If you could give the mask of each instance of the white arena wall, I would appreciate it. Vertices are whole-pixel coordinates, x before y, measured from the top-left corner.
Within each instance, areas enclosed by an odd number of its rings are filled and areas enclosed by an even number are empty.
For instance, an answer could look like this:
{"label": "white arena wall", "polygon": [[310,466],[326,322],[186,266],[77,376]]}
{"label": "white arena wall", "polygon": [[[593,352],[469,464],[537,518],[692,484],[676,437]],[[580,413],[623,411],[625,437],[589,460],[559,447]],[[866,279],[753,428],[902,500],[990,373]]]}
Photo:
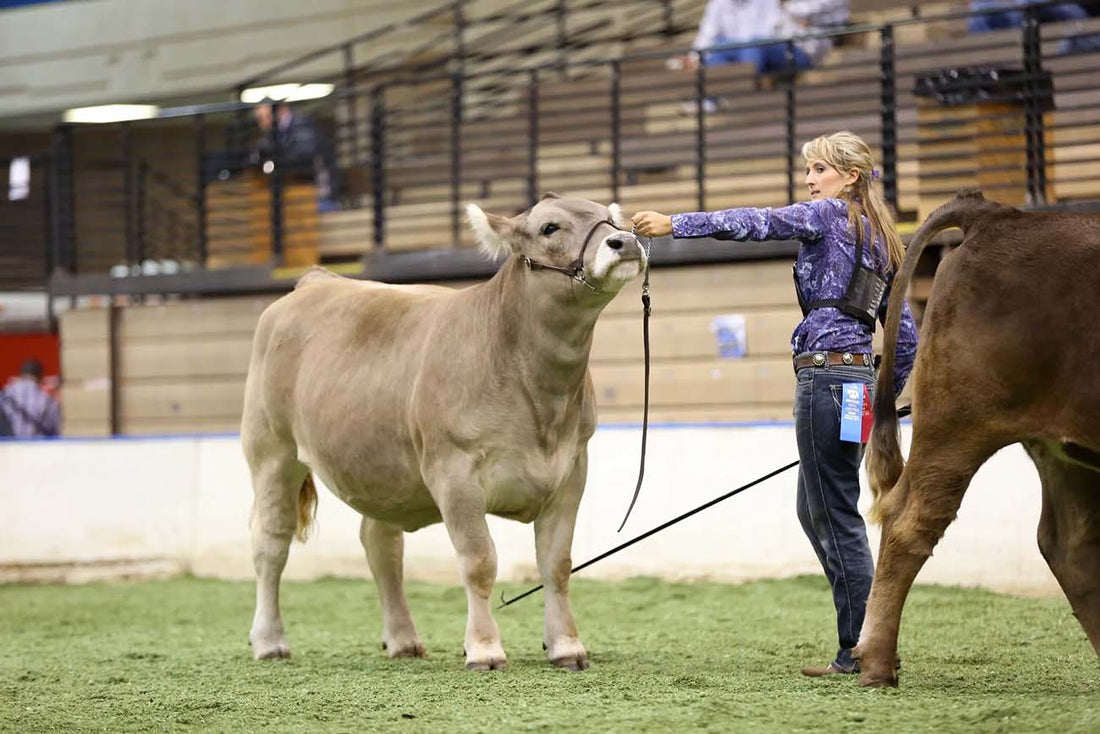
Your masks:
{"label": "white arena wall", "polygon": [[[252,492],[237,435],[152,438],[84,439],[0,443],[0,580],[79,580],[188,571],[203,577],[251,579],[248,521]],[[614,533],[633,491],[638,462],[640,427],[601,426],[591,442],[588,487],[578,518],[572,558],[580,563],[665,521],[797,458],[792,424],[662,425],[651,427],[645,487],[626,530]],[[796,470],[790,470],[582,572],[585,578],[621,578],[633,575],[735,581],[821,572],[794,513]],[[1020,594],[1058,594],[1058,587],[1040,555],[1035,540],[1040,507],[1039,477],[1019,445],[1000,451],[977,474],[955,522],[920,575],[919,582],[983,587]],[[317,530],[307,544],[293,545],[286,578],[304,579],[327,575],[369,576],[358,538],[358,516],[326,491],[321,491]],[[458,583],[457,569],[444,527],[436,525],[406,536],[406,570],[410,578]],[[531,527],[492,517],[490,525],[498,550],[501,580],[524,583],[536,577]],[[878,544],[877,528],[871,528],[872,547]],[[909,441],[909,426],[903,426],[903,440]]]}

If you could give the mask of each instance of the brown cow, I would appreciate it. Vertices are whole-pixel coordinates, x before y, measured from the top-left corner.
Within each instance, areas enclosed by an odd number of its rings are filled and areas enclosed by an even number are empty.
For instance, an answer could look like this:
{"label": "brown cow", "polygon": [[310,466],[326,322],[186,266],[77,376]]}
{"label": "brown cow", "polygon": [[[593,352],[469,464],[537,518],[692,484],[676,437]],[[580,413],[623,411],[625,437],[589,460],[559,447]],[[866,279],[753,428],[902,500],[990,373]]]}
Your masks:
{"label": "brown cow", "polygon": [[902,609],[913,580],[954,517],[973,474],[996,450],[1021,441],[1040,472],[1043,501],[1038,537],[1042,552],[1096,651],[1100,654],[1100,376],[1100,216],[1064,213],[1050,214],[1027,213],[984,199],[979,192],[964,192],[931,214],[916,232],[894,284],[895,292],[905,292],[923,248],[937,232],[954,227],[963,229],[964,241],[940,264],[926,309],[913,374],[913,439],[908,465],[901,457],[894,397],[893,370],[902,299],[890,301],[867,465],[874,502],[871,517],[883,524],[879,557],[857,653],[861,661],[862,685],[897,685],[896,647]]}
{"label": "brown cow", "polygon": [[617,206],[551,196],[511,220],[468,207],[471,224],[484,250],[511,256],[489,282],[461,290],[426,285],[402,286],[351,280],[317,269],[264,312],[257,327],[247,381],[241,437],[256,493],[251,528],[257,578],[257,606],[249,639],[256,659],[290,656],[278,603],[279,582],[295,530],[305,531],[316,496],[309,472],[316,473],[337,496],[363,516],[360,535],[381,600],[383,646],[391,657],[422,656],[425,650],[413,622],[403,589],[403,533],[442,521],[455,548],[469,604],[465,643],[467,669],[502,669],[507,661],[489,600],[496,573],[496,553],[485,519],[487,513],[534,524],[537,563],[546,589],[543,641],[552,664],[577,670],[589,666],[567,598],[574,522],[585,484],[588,441],[595,431],[596,409],[588,362],[597,317],[625,283],[645,269],[646,256]]}

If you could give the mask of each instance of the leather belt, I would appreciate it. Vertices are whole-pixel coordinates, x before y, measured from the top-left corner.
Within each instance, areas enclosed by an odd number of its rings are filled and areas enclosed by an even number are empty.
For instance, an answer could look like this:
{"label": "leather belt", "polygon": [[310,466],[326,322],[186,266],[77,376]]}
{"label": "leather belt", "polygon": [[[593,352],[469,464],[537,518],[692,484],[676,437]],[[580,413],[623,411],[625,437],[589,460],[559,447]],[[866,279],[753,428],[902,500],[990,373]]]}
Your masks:
{"label": "leather belt", "polygon": [[815,352],[793,358],[793,366],[795,371],[808,367],[822,367],[826,365],[835,366],[865,366],[869,367],[873,365],[873,359],[871,354],[864,353],[836,352]]}

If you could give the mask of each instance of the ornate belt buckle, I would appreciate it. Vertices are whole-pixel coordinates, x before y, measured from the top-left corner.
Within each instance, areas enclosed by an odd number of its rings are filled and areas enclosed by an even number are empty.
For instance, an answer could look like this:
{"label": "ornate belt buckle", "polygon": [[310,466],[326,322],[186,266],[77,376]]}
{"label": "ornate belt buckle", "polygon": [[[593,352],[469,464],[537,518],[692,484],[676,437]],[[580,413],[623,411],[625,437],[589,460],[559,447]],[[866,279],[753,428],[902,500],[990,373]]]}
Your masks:
{"label": "ornate belt buckle", "polygon": [[819,352],[814,354],[812,359],[815,366],[820,367],[825,365],[826,359],[824,354]]}
{"label": "ornate belt buckle", "polygon": [[844,352],[842,356],[842,360],[843,364],[847,365],[851,365],[854,360],[852,353],[848,352]]}

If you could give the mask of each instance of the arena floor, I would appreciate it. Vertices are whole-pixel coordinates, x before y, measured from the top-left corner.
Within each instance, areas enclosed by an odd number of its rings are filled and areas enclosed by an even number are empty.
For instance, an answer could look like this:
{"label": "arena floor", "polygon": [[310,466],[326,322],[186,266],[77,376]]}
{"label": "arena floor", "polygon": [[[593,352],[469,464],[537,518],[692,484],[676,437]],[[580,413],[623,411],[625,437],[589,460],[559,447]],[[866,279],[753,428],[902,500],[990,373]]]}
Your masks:
{"label": "arena floor", "polygon": [[505,671],[480,675],[463,671],[464,590],[456,586],[412,584],[408,593],[429,659],[388,661],[379,649],[380,610],[370,582],[332,579],[283,585],[283,611],[294,656],[291,661],[252,662],[246,642],[252,611],[253,585],[194,579],[74,586],[0,585],[0,731],[399,731],[418,732],[546,731],[852,731],[945,732],[1100,731],[1100,666],[1063,598],[1024,599],[971,590],[918,585],[909,601],[901,640],[902,688],[894,690],[861,690],[852,677],[810,680],[798,675],[800,665],[828,661],[833,613],[824,579],[807,577],[742,585],[666,583],[644,578],[618,583],[575,581],[573,599],[593,667],[580,675],[551,668],[541,650],[542,599],[533,597],[497,613],[511,666]]}

